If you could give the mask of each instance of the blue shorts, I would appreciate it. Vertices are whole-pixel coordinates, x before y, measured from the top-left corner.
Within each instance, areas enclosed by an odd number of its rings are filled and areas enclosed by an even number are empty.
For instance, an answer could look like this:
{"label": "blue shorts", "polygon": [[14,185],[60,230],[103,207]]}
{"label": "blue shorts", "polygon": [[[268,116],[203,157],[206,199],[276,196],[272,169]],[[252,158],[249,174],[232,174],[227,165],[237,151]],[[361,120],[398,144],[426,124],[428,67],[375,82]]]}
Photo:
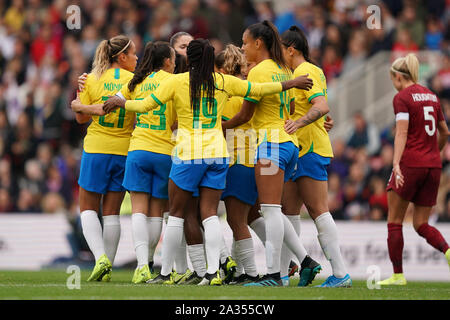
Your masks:
{"label": "blue shorts", "polygon": [[180,188],[186,191],[193,192],[194,196],[198,196],[198,189],[201,187],[206,187],[221,190],[225,189],[227,172],[229,167],[228,158],[211,159],[189,160],[183,161],[177,158],[174,158],[170,172],[169,178]]}
{"label": "blue shorts", "polygon": [[126,190],[122,186],[125,168],[126,156],[96,153],[87,153],[83,150],[80,167],[80,173],[78,181],[79,186],[88,191],[103,194],[105,194],[109,191],[122,192]]}
{"label": "blue shorts", "polygon": [[331,161],[331,158],[321,156],[313,152],[311,152],[304,155],[297,160],[297,166],[295,171],[290,178],[294,181],[301,177],[309,177],[315,180],[322,181],[327,181],[328,179],[327,169]]}
{"label": "blue shorts", "polygon": [[124,188],[129,191],[150,193],[154,197],[164,199],[168,199],[168,180],[172,162],[170,154],[168,155],[141,150],[136,150],[128,153],[123,184]]}
{"label": "blue shorts", "polygon": [[253,167],[248,167],[239,164],[235,164],[229,168],[226,179],[226,187],[222,195],[221,199],[223,200],[228,197],[234,197],[247,204],[253,206],[256,202],[258,196],[255,178],[255,171]]}
{"label": "blue shorts", "polygon": [[[265,142],[259,145],[257,149],[256,156],[256,162],[260,159],[267,159],[271,161],[279,168],[284,171],[284,182],[288,181],[294,172],[298,157],[299,151],[298,147],[294,146],[296,145],[290,141],[279,144],[275,143]],[[269,176],[271,174],[275,174],[279,171],[277,170],[271,173],[271,168],[267,168]]]}

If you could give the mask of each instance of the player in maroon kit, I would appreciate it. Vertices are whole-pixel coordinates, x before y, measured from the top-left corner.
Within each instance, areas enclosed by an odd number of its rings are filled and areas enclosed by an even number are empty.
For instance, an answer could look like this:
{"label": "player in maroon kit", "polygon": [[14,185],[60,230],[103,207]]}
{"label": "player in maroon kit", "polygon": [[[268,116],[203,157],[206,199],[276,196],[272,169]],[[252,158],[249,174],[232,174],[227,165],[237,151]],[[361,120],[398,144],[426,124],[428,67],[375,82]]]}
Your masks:
{"label": "player in maroon kit", "polygon": [[387,240],[390,259],[393,265],[394,273],[390,278],[377,283],[381,285],[406,285],[406,280],[403,275],[402,264],[403,239],[402,230],[402,224],[408,204],[413,202],[413,225],[418,234],[426,239],[431,246],[444,253],[450,266],[450,253],[449,246],[438,230],[428,224],[431,208],[435,205],[440,179],[442,165],[439,151],[445,146],[449,133],[438,98],[433,92],[417,83],[419,64],[417,57],[413,54],[409,54],[394,61],[391,67],[391,79],[395,88],[399,91],[395,96],[393,101],[394,111],[396,118],[396,129],[394,147],[393,170],[387,186],[388,196],[388,236]]}

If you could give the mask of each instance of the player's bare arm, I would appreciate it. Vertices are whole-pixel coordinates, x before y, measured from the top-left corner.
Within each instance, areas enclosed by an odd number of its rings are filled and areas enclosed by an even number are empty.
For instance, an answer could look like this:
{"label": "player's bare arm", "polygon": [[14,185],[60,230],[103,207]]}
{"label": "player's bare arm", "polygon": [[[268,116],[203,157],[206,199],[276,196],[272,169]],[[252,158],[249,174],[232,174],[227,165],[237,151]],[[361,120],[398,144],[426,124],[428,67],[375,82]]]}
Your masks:
{"label": "player's bare arm", "polygon": [[306,114],[302,117],[295,121],[291,120],[287,120],[285,124],[285,129],[287,133],[291,134],[295,133],[298,129],[306,126],[316,121],[325,115],[329,112],[329,108],[325,98],[326,97],[320,96],[311,100],[312,106]]}

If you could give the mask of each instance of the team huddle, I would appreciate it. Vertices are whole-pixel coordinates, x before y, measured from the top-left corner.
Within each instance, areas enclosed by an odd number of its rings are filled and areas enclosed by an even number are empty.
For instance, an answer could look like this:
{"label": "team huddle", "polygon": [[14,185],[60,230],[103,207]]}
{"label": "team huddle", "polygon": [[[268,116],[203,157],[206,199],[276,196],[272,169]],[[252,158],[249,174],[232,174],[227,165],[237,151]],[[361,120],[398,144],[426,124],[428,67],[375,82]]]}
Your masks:
{"label": "team huddle", "polygon": [[[81,222],[84,236],[97,262],[87,281],[110,281],[120,235],[120,207],[126,190],[130,193],[132,208],[132,234],[138,264],[132,278],[132,283],[267,286],[289,285],[289,277],[298,271],[299,279],[298,286],[309,286],[323,267],[309,256],[300,239],[300,209],[304,204],[317,229],[319,243],[332,268],[332,274],[318,287],[352,287],[352,282],[340,252],[337,228],[328,208],[327,168],[333,156],[328,130],[332,127],[332,119],[328,117],[327,86],[323,71],[311,62],[306,37],[300,29],[294,26],[280,36],[271,22],[265,21],[248,27],[242,35],[242,49],[230,44],[217,55],[208,40],[196,39],[184,32],[176,34],[167,42],[160,41],[147,43],[138,66],[135,45],[127,36],[118,36],[102,41],[97,48],[91,73],[80,77],[78,98],[71,103],[79,124],[91,121],[85,138],[79,180]],[[251,228],[265,246],[267,274],[260,276],[257,271]],[[228,224],[233,232],[232,248],[226,246],[217,212],[220,199],[225,203]],[[159,274],[154,269],[154,253],[160,238],[164,219],[166,223],[162,244],[162,264]],[[439,245],[450,261],[450,252],[441,241]],[[437,116],[439,133],[447,131]],[[397,180],[403,179],[402,173],[394,166]],[[103,228],[98,216],[100,211],[103,217]],[[188,256],[193,270],[188,269]],[[399,274],[394,264],[394,277]]]}

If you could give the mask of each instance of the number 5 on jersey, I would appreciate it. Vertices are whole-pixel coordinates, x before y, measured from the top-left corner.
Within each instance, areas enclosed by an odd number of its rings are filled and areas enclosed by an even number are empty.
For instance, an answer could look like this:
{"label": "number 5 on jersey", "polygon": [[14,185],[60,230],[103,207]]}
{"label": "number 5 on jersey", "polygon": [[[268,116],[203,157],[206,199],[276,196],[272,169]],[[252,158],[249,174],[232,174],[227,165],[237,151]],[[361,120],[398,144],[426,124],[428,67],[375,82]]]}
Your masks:
{"label": "number 5 on jersey", "polygon": [[431,121],[431,127],[427,124],[425,125],[425,129],[426,133],[430,136],[434,136],[434,135],[436,131],[436,122],[434,116],[431,114],[434,112],[434,108],[431,106],[425,106],[423,107],[424,113],[424,120],[427,121]]}

